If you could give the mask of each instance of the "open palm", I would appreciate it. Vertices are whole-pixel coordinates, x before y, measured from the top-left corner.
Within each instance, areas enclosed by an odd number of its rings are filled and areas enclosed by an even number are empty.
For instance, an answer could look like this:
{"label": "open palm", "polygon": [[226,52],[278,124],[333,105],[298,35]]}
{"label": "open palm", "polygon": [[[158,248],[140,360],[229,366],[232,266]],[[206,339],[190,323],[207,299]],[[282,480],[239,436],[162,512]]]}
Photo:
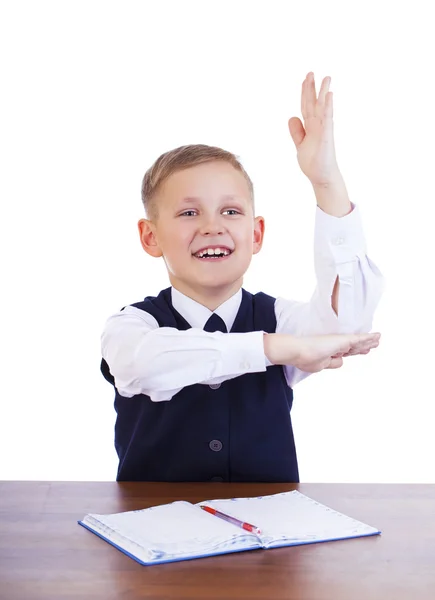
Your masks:
{"label": "open palm", "polygon": [[304,125],[298,117],[291,117],[288,123],[290,133],[297,150],[297,158],[301,169],[313,185],[328,185],[339,179],[340,175],[336,159],[333,130],[333,111],[332,92],[329,93],[330,77],[325,77],[322,82],[318,98],[316,96],[314,74],[310,71],[302,84],[301,109]]}

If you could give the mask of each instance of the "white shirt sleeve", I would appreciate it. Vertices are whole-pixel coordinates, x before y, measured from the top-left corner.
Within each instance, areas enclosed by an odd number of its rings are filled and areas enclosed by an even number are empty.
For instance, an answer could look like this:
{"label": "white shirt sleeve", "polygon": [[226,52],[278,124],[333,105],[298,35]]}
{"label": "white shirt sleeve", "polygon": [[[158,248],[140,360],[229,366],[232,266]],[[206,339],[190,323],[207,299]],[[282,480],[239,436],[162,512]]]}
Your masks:
{"label": "white shirt sleeve", "polygon": [[[295,335],[312,335],[336,333],[359,333],[371,331],[374,313],[383,291],[384,279],[378,268],[366,255],[366,247],[362,225],[358,207],[354,206],[352,212],[340,218],[329,215],[317,207],[315,225],[314,248],[314,257],[317,285],[311,300],[307,303],[286,300],[278,297],[275,304],[277,320],[277,333],[289,333]],[[288,384],[291,388],[297,383],[311,374],[286,365],[284,369]],[[337,275],[339,279],[338,316],[334,311],[331,304],[331,297]],[[270,363],[266,358],[266,363],[269,367]]]}
{"label": "white shirt sleeve", "polygon": [[115,380],[115,385],[121,395],[128,397],[138,394],[146,394],[154,401],[169,400],[185,386],[200,383],[209,385],[219,383],[246,373],[266,371],[266,365],[263,340],[263,332],[234,333],[208,332],[196,328],[180,331],[174,328],[160,327],[152,315],[135,307],[128,306],[107,320],[101,338],[102,356],[106,361]]}

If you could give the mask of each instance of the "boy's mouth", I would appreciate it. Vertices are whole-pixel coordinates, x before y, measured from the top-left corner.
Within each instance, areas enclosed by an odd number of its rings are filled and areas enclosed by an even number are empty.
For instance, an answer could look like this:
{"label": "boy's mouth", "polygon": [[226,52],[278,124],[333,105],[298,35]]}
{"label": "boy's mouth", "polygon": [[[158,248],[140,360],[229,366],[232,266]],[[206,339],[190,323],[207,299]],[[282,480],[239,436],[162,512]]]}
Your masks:
{"label": "boy's mouth", "polygon": [[235,251],[225,246],[222,247],[215,247],[205,248],[193,254],[194,257],[202,261],[213,261],[213,262],[225,260]]}

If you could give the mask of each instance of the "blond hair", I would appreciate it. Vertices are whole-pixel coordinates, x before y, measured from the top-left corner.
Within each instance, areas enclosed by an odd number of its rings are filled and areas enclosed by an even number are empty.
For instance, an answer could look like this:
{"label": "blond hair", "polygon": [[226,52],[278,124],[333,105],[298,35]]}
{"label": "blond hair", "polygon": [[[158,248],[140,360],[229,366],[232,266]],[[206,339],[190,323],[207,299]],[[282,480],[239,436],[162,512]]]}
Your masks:
{"label": "blond hair", "polygon": [[157,204],[156,199],[157,193],[166,179],[175,172],[195,166],[204,163],[214,161],[223,161],[230,164],[243,175],[248,184],[254,208],[254,196],[253,183],[236,155],[217,147],[200,144],[194,145],[187,145],[179,147],[162,154],[146,172],[142,182],[142,200],[147,218],[151,220],[156,220],[158,216]]}

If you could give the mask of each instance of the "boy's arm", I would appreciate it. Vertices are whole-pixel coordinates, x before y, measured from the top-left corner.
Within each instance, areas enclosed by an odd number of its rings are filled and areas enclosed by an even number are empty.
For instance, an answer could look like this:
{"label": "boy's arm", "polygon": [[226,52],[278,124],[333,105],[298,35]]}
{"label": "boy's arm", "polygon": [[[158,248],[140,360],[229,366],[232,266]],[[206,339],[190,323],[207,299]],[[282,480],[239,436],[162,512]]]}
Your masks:
{"label": "boy's arm", "polygon": [[[352,212],[340,218],[328,214],[318,207],[316,213],[314,244],[314,258],[317,283],[315,291],[310,301],[305,303],[277,298],[275,309],[277,320],[277,333],[285,333],[295,335],[318,335],[340,333],[356,333],[371,331],[374,313],[382,294],[384,279],[378,268],[367,256],[365,240],[358,207],[352,205]],[[285,370],[288,383],[292,387],[311,373],[301,372],[293,366],[286,366]],[[335,286],[336,292],[336,313],[333,306],[333,292]],[[334,285],[338,279],[340,283],[339,287]]]}
{"label": "boy's arm", "polygon": [[[317,203],[315,229],[314,257],[317,286],[309,303],[291,302],[278,298],[275,307],[277,319],[277,333],[286,333],[294,335],[316,335],[366,332],[371,330],[374,312],[382,294],[384,280],[377,266],[368,258],[362,225],[358,208],[350,202],[344,181],[336,161],[333,131],[333,117],[332,94],[329,90],[330,77],[323,78],[318,99],[315,92],[314,77],[310,72],[302,85],[301,109],[304,120],[304,126],[299,118],[293,117],[289,122],[289,129],[297,150],[297,156],[300,167],[312,184]],[[310,374],[290,365],[284,367],[288,384],[292,387]]]}
{"label": "boy's arm", "polygon": [[263,332],[256,332],[224,334],[220,332],[211,333],[194,328],[183,331],[167,327],[160,327],[152,315],[135,307],[128,306],[107,320],[101,338],[101,352],[115,380],[115,385],[121,395],[131,397],[137,394],[146,394],[154,401],[162,401],[169,400],[184,387],[198,383],[217,384],[246,373],[266,371],[266,365],[263,340]]}
{"label": "boy's arm", "polygon": [[[331,80],[329,76],[323,79],[317,97],[313,72],[309,72],[302,85],[301,98],[301,111],[304,123],[297,117],[293,117],[288,121],[289,130],[297,151],[297,160],[302,171],[312,184],[317,203],[315,234],[315,266],[317,285],[310,303],[291,303],[278,299],[275,308],[277,316],[277,330],[296,335],[308,335],[358,332],[371,330],[374,311],[382,294],[383,278],[375,264],[367,257],[364,237],[358,209],[350,203],[345,184],[336,159],[333,122],[333,94],[329,90]],[[292,386],[309,374],[287,365],[285,369],[288,384]]]}
{"label": "boy's arm", "polygon": [[[269,364],[287,365],[291,364],[311,372],[318,371],[324,368],[339,368],[343,362],[341,357],[360,353],[364,354],[379,344],[379,334],[300,337],[289,335],[266,334],[262,331],[241,333],[211,333],[194,328],[183,331],[167,327],[159,328],[157,322],[151,315],[134,307],[127,307],[107,320],[101,339],[102,355],[108,366],[116,387],[121,395],[131,397],[137,394],[146,394],[154,401],[168,401],[185,386],[196,384],[212,385],[249,373],[266,371],[266,356],[270,358]],[[113,382],[104,369],[105,377]]]}
{"label": "boy's arm", "polygon": [[[340,177],[334,184],[320,185],[313,185],[314,192],[316,197],[317,205],[323,212],[333,217],[340,218],[345,216],[352,212],[354,207],[351,203],[348,195],[345,183],[342,177]],[[340,280],[339,275],[336,276],[331,298],[331,304],[335,314],[338,314],[338,304],[340,284]],[[333,242],[340,238],[335,238]]]}
{"label": "boy's arm", "polygon": [[[310,312],[319,315],[322,326],[320,333],[354,333],[371,330],[375,310],[384,289],[384,278],[376,265],[368,256],[363,228],[358,207],[352,204],[352,212],[340,218],[335,217],[318,207],[316,213],[314,244],[314,262],[317,285],[311,301],[313,305]],[[307,326],[302,325],[305,332]]]}

